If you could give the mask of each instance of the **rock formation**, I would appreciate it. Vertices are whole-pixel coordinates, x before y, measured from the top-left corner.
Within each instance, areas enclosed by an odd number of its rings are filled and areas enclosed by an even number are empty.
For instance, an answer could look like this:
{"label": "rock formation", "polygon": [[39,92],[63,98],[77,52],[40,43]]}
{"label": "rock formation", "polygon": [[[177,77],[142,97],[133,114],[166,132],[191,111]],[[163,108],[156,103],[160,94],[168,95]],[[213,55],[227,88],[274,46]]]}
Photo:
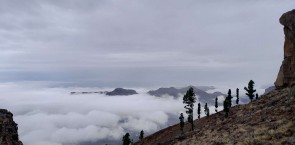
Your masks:
{"label": "rock formation", "polygon": [[276,88],[282,88],[288,86],[292,86],[295,82],[295,8],[294,10],[284,13],[279,20],[280,22],[284,27],[285,40],[284,45],[284,59],[281,66],[276,80],[275,83]]}
{"label": "rock formation", "polygon": [[117,88],[112,91],[110,92],[105,93],[107,94],[105,95],[112,96],[126,96],[131,95],[138,94],[135,90],[129,89]]}
{"label": "rock formation", "polygon": [[3,145],[23,145],[21,141],[19,139],[17,130],[18,130],[17,124],[13,121],[13,114],[10,112],[4,109],[0,109],[0,144]]}

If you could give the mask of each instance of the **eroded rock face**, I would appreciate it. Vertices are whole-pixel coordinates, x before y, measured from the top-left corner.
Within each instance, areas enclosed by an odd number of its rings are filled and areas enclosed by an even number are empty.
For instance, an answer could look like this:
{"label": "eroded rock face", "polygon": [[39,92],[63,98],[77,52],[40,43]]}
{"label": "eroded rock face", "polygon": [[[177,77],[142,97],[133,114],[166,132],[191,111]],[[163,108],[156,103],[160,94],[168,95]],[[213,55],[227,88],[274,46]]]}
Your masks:
{"label": "eroded rock face", "polygon": [[18,130],[17,124],[13,121],[13,114],[10,112],[4,109],[0,109],[0,144],[3,145],[23,145],[21,141],[19,139],[17,130]]}
{"label": "eroded rock face", "polygon": [[284,27],[285,40],[284,45],[284,59],[281,66],[276,80],[275,83],[276,88],[281,88],[294,85],[295,83],[295,8],[294,10],[284,13],[281,17],[279,21]]}

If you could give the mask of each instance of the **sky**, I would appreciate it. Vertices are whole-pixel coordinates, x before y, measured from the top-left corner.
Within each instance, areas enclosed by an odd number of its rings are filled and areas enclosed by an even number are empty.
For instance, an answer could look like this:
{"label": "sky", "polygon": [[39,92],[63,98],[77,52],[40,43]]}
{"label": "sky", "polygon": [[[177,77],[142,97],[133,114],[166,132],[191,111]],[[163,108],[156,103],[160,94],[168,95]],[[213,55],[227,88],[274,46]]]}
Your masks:
{"label": "sky", "polygon": [[47,83],[54,86],[134,87],[204,85],[226,85],[245,84],[251,79],[261,86],[273,85],[283,58],[283,47],[284,37],[282,27],[278,20],[283,13],[293,9],[295,5],[295,0],[250,0],[246,1],[228,0],[219,1],[209,0],[205,1],[193,0],[91,0],[84,1],[74,0],[61,0],[57,1],[49,0],[28,0],[24,1],[14,0],[0,0],[0,83],[18,82],[39,83]]}

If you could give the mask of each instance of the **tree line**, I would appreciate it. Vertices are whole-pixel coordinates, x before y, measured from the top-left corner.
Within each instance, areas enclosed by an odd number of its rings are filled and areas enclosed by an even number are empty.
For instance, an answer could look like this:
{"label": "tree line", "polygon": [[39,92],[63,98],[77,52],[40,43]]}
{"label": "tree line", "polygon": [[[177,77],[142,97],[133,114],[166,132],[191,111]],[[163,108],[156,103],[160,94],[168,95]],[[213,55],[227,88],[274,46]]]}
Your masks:
{"label": "tree line", "polygon": [[[193,120],[194,104],[196,101],[195,93],[192,87],[190,87],[187,91],[183,98],[183,104],[185,105],[184,107],[186,110],[186,114],[188,115],[187,120],[191,127],[192,132],[193,131],[195,126],[194,125]],[[255,94],[256,90],[255,88],[254,90],[254,84],[255,84],[253,80],[250,80],[247,87],[243,87],[246,92],[245,94],[249,97],[251,103],[253,100],[255,95],[255,99],[258,99],[259,96],[258,93]],[[223,110],[225,113],[225,117],[228,117],[230,110],[230,109],[232,106],[232,100],[231,89],[228,90],[228,94],[227,96],[223,102]],[[180,126],[181,134],[184,134],[184,120],[183,113],[181,113],[179,118],[180,122]],[[207,117],[210,116],[210,111],[208,106],[206,102],[205,104],[204,108],[204,112]],[[198,119],[200,119],[201,111],[201,105],[202,104],[198,103],[197,113],[198,115]],[[237,88],[236,91],[236,103],[238,106],[239,102],[239,88]],[[216,96],[215,101],[215,112],[218,112],[218,99]]]}

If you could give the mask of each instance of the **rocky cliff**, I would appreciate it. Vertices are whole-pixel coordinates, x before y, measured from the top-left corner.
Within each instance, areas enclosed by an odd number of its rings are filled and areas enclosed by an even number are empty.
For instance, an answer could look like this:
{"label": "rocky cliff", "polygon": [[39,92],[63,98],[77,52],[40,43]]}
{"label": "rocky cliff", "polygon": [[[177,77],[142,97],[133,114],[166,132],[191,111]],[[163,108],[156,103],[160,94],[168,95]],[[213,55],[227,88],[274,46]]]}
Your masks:
{"label": "rocky cliff", "polygon": [[13,121],[13,114],[10,112],[4,109],[0,109],[0,145],[23,145],[22,143],[19,139],[17,130],[18,130],[17,124]]}
{"label": "rocky cliff", "polygon": [[276,88],[282,88],[288,86],[293,86],[293,85],[295,82],[295,10],[293,10],[283,14],[279,20],[280,22],[284,27],[285,40],[284,45],[284,59],[281,66],[276,80],[275,83]]}

